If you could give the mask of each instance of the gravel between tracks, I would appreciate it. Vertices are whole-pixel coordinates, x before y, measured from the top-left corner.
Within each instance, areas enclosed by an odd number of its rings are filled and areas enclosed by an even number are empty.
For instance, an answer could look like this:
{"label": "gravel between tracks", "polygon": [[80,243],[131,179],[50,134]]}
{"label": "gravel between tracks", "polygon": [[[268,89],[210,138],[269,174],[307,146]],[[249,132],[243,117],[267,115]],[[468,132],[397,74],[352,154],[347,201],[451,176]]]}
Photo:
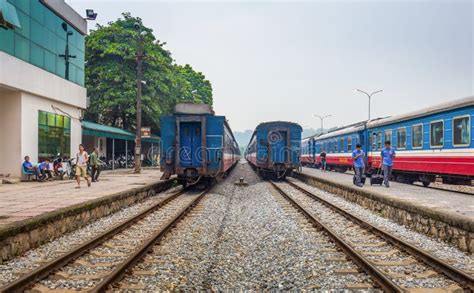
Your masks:
{"label": "gravel between tracks", "polygon": [[8,261],[0,264],[0,287],[8,283],[13,281],[23,274],[36,268],[48,261],[60,256],[73,248],[98,235],[107,229],[111,228],[119,223],[136,215],[147,208],[151,205],[178,191],[180,188],[173,188],[160,193],[153,197],[129,207],[120,210],[108,216],[102,218],[79,229],[64,235],[35,249],[30,250],[23,255]]}
{"label": "gravel between tracks", "polygon": [[356,215],[373,225],[401,238],[406,241],[433,254],[435,256],[447,261],[457,268],[464,270],[468,272],[474,273],[474,255],[470,255],[442,241],[411,230],[410,229],[391,220],[378,215],[371,211],[357,204],[348,201],[336,195],[327,192],[292,178],[289,178],[290,181],[308,190],[351,213]]}
{"label": "gravel between tracks", "polygon": [[[145,286],[145,290],[197,290],[210,289],[215,291],[233,289],[233,290],[286,289],[344,288],[347,284],[360,283],[372,283],[367,275],[359,273],[343,275],[334,274],[337,269],[356,269],[355,265],[348,261],[333,261],[328,258],[344,258],[343,253],[335,250],[336,246],[323,234],[311,227],[305,229],[293,218],[288,215],[272,194],[272,189],[267,182],[260,181],[248,164],[241,162],[226,180],[215,187],[190,216],[184,219],[154,250],[145,260],[134,268],[133,274],[126,277],[121,284],[123,290],[127,291],[124,286]],[[233,184],[242,176],[249,185],[243,188]]]}

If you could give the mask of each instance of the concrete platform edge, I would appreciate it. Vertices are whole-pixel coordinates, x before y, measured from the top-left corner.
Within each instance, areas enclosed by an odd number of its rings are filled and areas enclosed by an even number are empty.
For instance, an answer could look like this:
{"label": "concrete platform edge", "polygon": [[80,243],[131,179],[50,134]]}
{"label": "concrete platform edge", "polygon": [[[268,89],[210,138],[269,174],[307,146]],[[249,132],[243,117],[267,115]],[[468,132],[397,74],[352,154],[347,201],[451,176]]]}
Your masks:
{"label": "concrete platform edge", "polygon": [[380,214],[384,217],[394,220],[398,223],[409,227],[417,231],[453,244],[462,250],[472,253],[474,252],[474,220],[469,217],[428,208],[424,206],[414,203],[410,203],[360,188],[347,186],[334,181],[300,173],[294,173],[294,177],[314,186],[335,194],[339,195],[352,202],[354,202]]}
{"label": "concrete platform edge", "polygon": [[71,231],[79,228],[93,221],[117,211],[124,207],[142,200],[153,195],[157,192],[165,190],[173,186],[175,179],[167,180],[134,188],[63,208],[21,221],[12,223],[4,227],[0,228],[0,242],[1,254],[0,263],[10,259],[40,245]]}

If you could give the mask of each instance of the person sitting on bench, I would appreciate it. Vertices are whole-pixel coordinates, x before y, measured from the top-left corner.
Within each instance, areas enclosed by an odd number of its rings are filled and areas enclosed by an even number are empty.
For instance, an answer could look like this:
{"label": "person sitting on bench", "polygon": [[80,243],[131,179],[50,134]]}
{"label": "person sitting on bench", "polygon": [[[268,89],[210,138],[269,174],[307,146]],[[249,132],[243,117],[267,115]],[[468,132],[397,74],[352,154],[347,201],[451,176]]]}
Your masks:
{"label": "person sitting on bench", "polygon": [[22,163],[23,173],[26,175],[34,175],[36,180],[38,180],[38,168],[34,166],[33,165],[30,161],[30,157],[25,155],[23,165]]}

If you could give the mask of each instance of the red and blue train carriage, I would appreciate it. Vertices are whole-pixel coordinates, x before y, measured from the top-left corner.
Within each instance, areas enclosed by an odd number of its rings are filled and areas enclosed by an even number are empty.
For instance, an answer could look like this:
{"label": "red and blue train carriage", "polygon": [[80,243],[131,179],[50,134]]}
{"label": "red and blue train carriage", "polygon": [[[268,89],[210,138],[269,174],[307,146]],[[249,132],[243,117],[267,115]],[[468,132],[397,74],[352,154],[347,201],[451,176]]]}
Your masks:
{"label": "red and blue train carriage", "polygon": [[170,178],[171,175],[177,175],[179,182],[185,186],[203,182],[209,185],[216,179],[225,175],[240,159],[240,150],[231,130],[224,116],[216,116],[208,105],[200,104],[183,103],[176,105],[174,115],[164,116],[160,119],[162,136],[161,141],[161,154],[160,163],[163,174],[163,178]]}
{"label": "red and blue train carriage", "polygon": [[320,165],[320,154],[324,149],[327,154],[327,168],[342,172],[352,168],[351,153],[357,143],[361,143],[366,154],[367,170],[369,175],[380,168],[380,154],[385,141],[389,140],[397,152],[393,168],[393,176],[398,181],[408,183],[419,181],[427,186],[438,177],[442,178],[444,182],[454,184],[470,184],[474,177],[474,139],[472,134],[474,130],[474,97],[468,97],[402,115],[362,122],[323,135],[307,138],[302,141],[302,150],[309,150],[302,155],[302,163],[312,166]]}
{"label": "red and blue train carriage", "polygon": [[246,156],[247,161],[264,177],[283,178],[291,174],[293,170],[298,169],[301,165],[300,161],[301,147],[301,134],[302,130],[301,126],[292,122],[274,121],[259,124],[255,130],[247,147]]}

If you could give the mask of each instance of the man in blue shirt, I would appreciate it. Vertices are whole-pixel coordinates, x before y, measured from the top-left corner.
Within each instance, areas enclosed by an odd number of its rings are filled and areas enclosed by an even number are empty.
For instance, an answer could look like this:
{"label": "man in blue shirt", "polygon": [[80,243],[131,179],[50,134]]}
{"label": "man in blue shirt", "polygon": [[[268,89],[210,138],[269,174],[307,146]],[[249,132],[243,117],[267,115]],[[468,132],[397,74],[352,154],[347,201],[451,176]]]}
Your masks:
{"label": "man in blue shirt", "polygon": [[391,142],[387,140],[385,143],[385,147],[381,152],[381,158],[383,166],[384,179],[384,183],[385,187],[389,188],[389,181],[391,177],[393,164],[393,159],[395,156],[395,151],[391,146]]}
{"label": "man in blue shirt", "polygon": [[24,159],[22,166],[24,174],[35,175],[36,180],[38,180],[38,169],[32,165],[31,161],[30,163],[30,158],[29,156],[25,156]]}
{"label": "man in blue shirt", "polygon": [[[50,168],[50,163],[49,159],[46,158],[44,161],[39,164],[38,165],[39,172],[41,175],[41,181],[44,181],[48,179],[52,179],[52,176]],[[47,177],[49,178],[46,178]]]}
{"label": "man in blue shirt", "polygon": [[365,154],[360,143],[356,145],[356,150],[353,151],[352,156],[353,163],[355,174],[355,185],[361,187],[364,185],[361,183],[361,179],[365,165],[364,160]]}

